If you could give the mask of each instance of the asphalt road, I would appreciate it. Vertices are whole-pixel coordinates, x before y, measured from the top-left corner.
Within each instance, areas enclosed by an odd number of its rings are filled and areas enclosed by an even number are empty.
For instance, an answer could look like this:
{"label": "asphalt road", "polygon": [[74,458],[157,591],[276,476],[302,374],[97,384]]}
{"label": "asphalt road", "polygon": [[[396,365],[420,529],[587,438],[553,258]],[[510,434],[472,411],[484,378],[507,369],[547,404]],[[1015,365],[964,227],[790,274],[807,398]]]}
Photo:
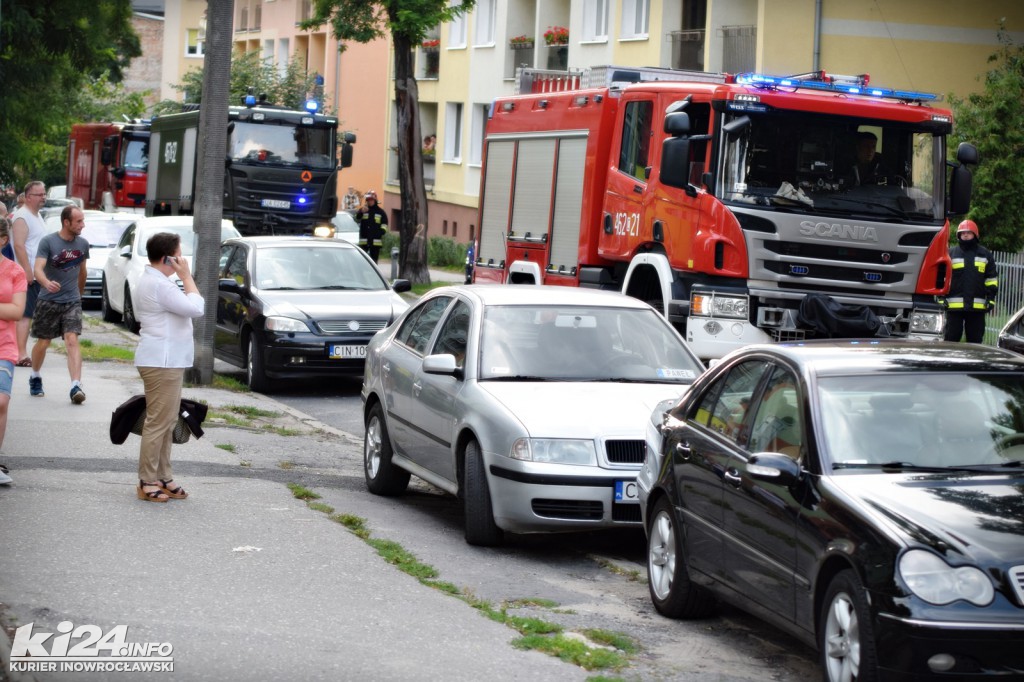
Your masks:
{"label": "asphalt road", "polygon": [[[463,513],[458,501],[415,479],[406,495],[386,499],[367,493],[363,479],[358,382],[296,382],[271,397],[198,390],[212,404],[254,404],[274,413],[275,431],[208,424],[207,437],[175,450],[176,476],[194,492],[190,500],[166,504],[170,516],[134,499],[130,486],[135,437],[127,450],[108,445],[83,451],[78,444],[100,426],[61,422],[101,408],[97,385],[100,377],[121,393],[135,390],[132,368],[88,365],[85,385],[93,391],[83,410],[69,405],[61,391],[38,403],[17,391],[12,406],[33,409],[31,431],[12,421],[3,452],[17,483],[0,494],[0,620],[48,622],[52,630],[60,619],[133,623],[136,641],[171,641],[176,649],[175,679],[237,679],[264,654],[263,673],[306,679],[582,679],[595,673],[630,680],[801,681],[820,677],[812,650],[735,609],[723,607],[715,618],[675,622],[657,615],[650,602],[645,576],[645,539],[642,531],[514,536],[501,548],[469,547],[463,540]],[[589,672],[512,646],[518,633],[490,621],[463,600],[482,600],[515,615],[539,618],[578,634],[595,629],[625,634],[640,647],[623,670]],[[286,483],[297,483],[315,492],[334,513],[361,518],[373,538],[397,542],[464,596],[460,599],[422,585],[387,564],[345,528],[292,498]],[[123,337],[90,322],[96,344]],[[173,618],[159,617],[164,599],[174,602]],[[51,357],[49,369],[61,377],[63,364]],[[226,557],[221,552],[239,547],[253,550]]]}

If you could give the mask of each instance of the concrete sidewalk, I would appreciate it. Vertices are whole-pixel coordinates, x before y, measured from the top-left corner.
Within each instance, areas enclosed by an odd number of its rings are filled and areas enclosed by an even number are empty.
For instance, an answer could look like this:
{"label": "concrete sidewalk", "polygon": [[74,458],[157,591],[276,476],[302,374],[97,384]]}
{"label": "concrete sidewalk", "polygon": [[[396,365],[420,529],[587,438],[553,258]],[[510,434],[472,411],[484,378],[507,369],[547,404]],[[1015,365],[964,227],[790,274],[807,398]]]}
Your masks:
{"label": "concrete sidewalk", "polygon": [[[0,487],[0,626],[0,680],[99,679],[236,680],[270,679],[469,680],[583,680],[586,672],[540,653],[515,650],[508,643],[517,633],[485,618],[463,602],[423,585],[384,562],[365,542],[291,495],[286,482],[337,493],[353,511],[367,495],[361,473],[361,436],[335,432],[263,395],[187,387],[182,395],[207,402],[215,410],[245,404],[289,420],[288,434],[260,428],[229,428],[208,420],[206,437],[173,448],[174,475],[191,497],[158,505],[136,499],[137,435],[118,447],[108,439],[109,418],[114,408],[143,387],[130,363],[90,362],[84,367],[85,404],[72,405],[64,356],[51,351],[42,370],[46,397],[29,397],[26,370],[16,371],[7,432],[0,460],[10,466],[14,484]],[[32,634],[53,633],[42,646],[50,654],[62,621],[108,633],[119,624],[127,626],[127,643],[166,643],[172,646],[173,673],[11,673],[10,646],[16,627],[33,623]],[[83,338],[102,345],[127,332],[91,320]],[[294,460],[319,463],[296,467]]]}

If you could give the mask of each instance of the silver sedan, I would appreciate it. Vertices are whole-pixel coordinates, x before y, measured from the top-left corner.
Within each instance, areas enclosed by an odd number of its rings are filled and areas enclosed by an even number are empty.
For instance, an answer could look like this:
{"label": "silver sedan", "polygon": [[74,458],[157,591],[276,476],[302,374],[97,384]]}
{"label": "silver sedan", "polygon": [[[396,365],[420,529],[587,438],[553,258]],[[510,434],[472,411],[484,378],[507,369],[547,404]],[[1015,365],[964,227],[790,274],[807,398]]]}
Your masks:
{"label": "silver sedan", "polygon": [[617,294],[587,289],[482,285],[436,288],[388,328],[378,333],[369,344],[362,393],[366,431],[364,442],[365,479],[370,492],[382,495],[402,494],[413,474],[460,498],[465,502],[465,539],[472,545],[500,544],[504,533],[584,530],[641,524],[635,479],[645,456],[644,432],[652,409],[659,401],[678,397],[704,367],[669,323],[646,303]]}

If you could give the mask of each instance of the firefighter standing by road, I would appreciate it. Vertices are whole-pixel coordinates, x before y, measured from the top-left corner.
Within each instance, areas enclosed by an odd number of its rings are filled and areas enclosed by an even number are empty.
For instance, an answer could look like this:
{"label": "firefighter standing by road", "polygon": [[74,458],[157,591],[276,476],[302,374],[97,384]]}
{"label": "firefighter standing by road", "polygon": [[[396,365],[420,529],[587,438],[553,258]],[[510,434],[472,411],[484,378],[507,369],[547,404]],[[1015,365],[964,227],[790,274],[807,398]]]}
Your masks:
{"label": "firefighter standing by road", "polygon": [[359,246],[370,255],[373,261],[377,262],[382,243],[382,239],[387,230],[388,221],[386,213],[378,205],[377,196],[374,190],[368,190],[364,196],[364,202],[356,214],[355,219],[359,226]]}
{"label": "firefighter standing by road", "polygon": [[946,309],[945,340],[959,342],[964,332],[968,343],[982,343],[985,329],[985,314],[994,308],[998,284],[995,261],[991,253],[979,243],[979,228],[973,220],[964,220],[957,228],[958,245],[949,251],[952,261],[952,277],[949,295],[938,300]]}

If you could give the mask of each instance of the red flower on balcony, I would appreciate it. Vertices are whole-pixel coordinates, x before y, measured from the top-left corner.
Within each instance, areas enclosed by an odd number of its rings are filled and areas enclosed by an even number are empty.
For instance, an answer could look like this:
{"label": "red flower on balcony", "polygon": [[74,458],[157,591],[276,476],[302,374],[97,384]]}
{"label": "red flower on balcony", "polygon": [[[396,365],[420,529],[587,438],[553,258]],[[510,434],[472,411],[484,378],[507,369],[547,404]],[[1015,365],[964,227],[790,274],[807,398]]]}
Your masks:
{"label": "red flower on balcony", "polygon": [[543,35],[547,45],[567,45],[569,41],[569,32],[568,28],[559,26],[548,27],[548,29]]}

